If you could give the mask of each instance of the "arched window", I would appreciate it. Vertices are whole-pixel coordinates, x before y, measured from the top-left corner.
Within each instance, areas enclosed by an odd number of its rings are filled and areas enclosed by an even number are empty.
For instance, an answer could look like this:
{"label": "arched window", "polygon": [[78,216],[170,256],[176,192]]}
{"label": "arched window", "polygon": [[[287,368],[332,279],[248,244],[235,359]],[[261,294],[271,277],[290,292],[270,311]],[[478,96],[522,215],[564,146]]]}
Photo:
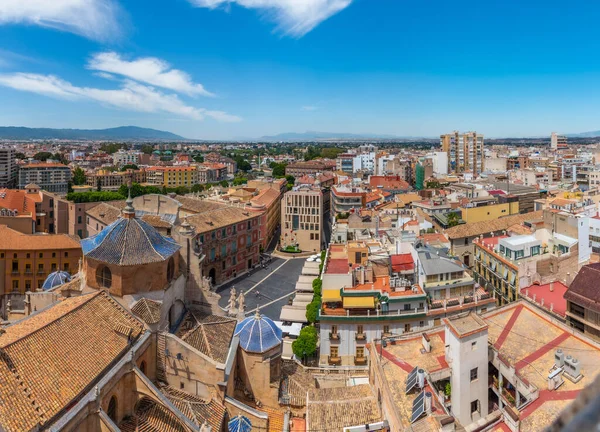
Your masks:
{"label": "arched window", "polygon": [[171,257],[168,262],[167,269],[167,280],[170,281],[173,279],[174,275],[174,259]]}
{"label": "arched window", "polygon": [[113,395],[110,400],[108,405],[107,414],[112,421],[116,423],[117,423],[117,401],[116,396]]}
{"label": "arched window", "polygon": [[140,365],[140,369],[143,374],[146,374],[146,362],[144,361],[142,361]]}
{"label": "arched window", "polygon": [[102,288],[110,288],[112,284],[112,275],[110,269],[106,266],[102,266],[97,269],[96,274],[96,281],[99,287]]}

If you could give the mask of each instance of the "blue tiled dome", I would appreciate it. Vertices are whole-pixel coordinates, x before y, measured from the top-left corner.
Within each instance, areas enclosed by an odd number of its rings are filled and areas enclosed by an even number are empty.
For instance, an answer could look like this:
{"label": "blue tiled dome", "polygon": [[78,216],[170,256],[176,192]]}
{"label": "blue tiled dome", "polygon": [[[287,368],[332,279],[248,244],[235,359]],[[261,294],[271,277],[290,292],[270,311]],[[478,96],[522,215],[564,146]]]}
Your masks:
{"label": "blue tiled dome", "polygon": [[252,426],[250,420],[244,416],[238,415],[228,422],[228,432],[249,432],[252,430]]}
{"label": "blue tiled dome", "polygon": [[43,283],[42,288],[44,290],[49,290],[57,286],[61,285],[70,281],[72,276],[67,272],[63,271],[56,271],[51,273],[50,273]]}
{"label": "blue tiled dome", "polygon": [[94,236],[81,240],[82,249],[85,256],[106,263],[124,266],[163,262],[178,251],[181,247],[173,239],[163,236],[154,228],[142,220],[134,217],[121,217]]}
{"label": "blue tiled dome", "polygon": [[257,312],[255,316],[246,318],[236,326],[235,336],[239,336],[240,345],[245,351],[259,353],[265,352],[278,345],[282,342],[282,332],[270,318],[261,315]]}

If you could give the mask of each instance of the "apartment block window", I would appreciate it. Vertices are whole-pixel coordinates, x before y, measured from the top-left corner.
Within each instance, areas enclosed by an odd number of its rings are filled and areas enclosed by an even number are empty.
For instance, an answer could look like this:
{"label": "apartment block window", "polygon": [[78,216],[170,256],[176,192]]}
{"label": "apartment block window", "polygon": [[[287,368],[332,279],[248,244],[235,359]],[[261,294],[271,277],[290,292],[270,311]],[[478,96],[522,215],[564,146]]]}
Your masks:
{"label": "apartment block window", "polygon": [[248,221],[247,224],[247,229],[250,230],[252,225],[251,221]]}
{"label": "apartment block window", "polygon": [[364,358],[364,347],[362,346],[358,346],[360,347],[356,347],[356,357],[359,358]]}
{"label": "apartment block window", "polygon": [[479,412],[479,400],[476,400],[471,402],[471,414],[473,414]]}
{"label": "apartment block window", "polygon": [[357,333],[361,334],[365,332],[364,331],[363,325],[358,325],[357,328]]}
{"label": "apartment block window", "polygon": [[52,254],[52,258],[55,258],[56,257],[56,253],[54,251]]}
{"label": "apartment block window", "polygon": [[63,269],[65,272],[69,272],[69,263],[64,263],[63,268]]}
{"label": "apartment block window", "polygon": [[411,330],[411,325],[410,323],[406,323],[404,326],[404,332],[410,332]]}
{"label": "apartment block window", "polygon": [[470,380],[473,381],[477,379],[478,377],[478,368],[473,368],[475,369],[471,369],[470,374]]}
{"label": "apartment block window", "polygon": [[338,357],[338,347],[336,346],[331,346],[330,349],[330,353],[331,357],[336,358]]}
{"label": "apartment block window", "polygon": [[383,333],[386,334],[390,334],[390,330],[389,325],[384,325],[383,328]]}
{"label": "apartment block window", "polygon": [[26,256],[27,259],[31,258],[30,257],[30,253],[27,253]]}
{"label": "apartment block window", "polygon": [[475,341],[474,340],[471,344],[471,349],[472,351],[476,350],[477,346],[477,342]]}
{"label": "apartment block window", "polygon": [[18,272],[18,261],[13,261],[12,264],[12,272]]}

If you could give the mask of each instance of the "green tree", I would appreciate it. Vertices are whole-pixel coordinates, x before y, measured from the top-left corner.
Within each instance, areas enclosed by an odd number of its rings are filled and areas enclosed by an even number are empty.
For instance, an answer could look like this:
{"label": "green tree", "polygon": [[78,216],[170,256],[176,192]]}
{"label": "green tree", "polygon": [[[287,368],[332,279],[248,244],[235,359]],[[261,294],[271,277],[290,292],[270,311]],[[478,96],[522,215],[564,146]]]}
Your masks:
{"label": "green tree", "polygon": [[58,152],[53,155],[52,154],[52,159],[57,161],[61,163],[66,165],[69,162],[64,155],[65,154],[59,153]]}
{"label": "green tree", "polygon": [[112,143],[105,143],[100,146],[100,150],[106,153],[111,154],[115,153],[116,152],[124,146],[122,144]]}
{"label": "green tree", "polygon": [[203,155],[199,154],[193,157],[194,161],[198,163],[204,163],[204,159]]}
{"label": "green tree", "polygon": [[301,359],[306,356],[310,356],[315,355],[317,348],[318,335],[315,326],[308,326],[301,329],[299,336],[292,344],[292,348],[293,352],[297,357]]}
{"label": "green tree", "polygon": [[459,219],[460,219],[457,213],[453,212],[449,212],[447,216],[447,221],[448,227],[452,227],[458,225],[459,223]]}
{"label": "green tree", "polygon": [[272,173],[273,177],[277,178],[281,178],[285,176],[285,169],[287,165],[286,163],[277,163],[273,162],[270,166],[272,169]]}
{"label": "green tree", "polygon": [[318,149],[317,149],[313,146],[308,146],[307,150],[304,157],[305,161],[307,161],[320,157],[320,153]]}
{"label": "green tree", "polygon": [[68,185],[67,193],[73,193],[73,183],[74,182],[70,181],[69,180]]}
{"label": "green tree", "polygon": [[237,165],[238,170],[244,171],[247,172],[252,170],[252,166],[251,165],[242,155],[238,155],[234,159]]}
{"label": "green tree", "polygon": [[76,192],[68,193],[66,197],[68,200],[76,203],[95,202],[122,200],[126,197],[119,193],[115,192],[101,191],[103,192]]}
{"label": "green tree", "polygon": [[23,160],[27,158],[25,154],[20,152],[16,152],[18,153],[15,153],[15,158],[18,159]]}
{"label": "green tree", "polygon": [[235,177],[233,181],[233,186],[238,186],[244,184],[246,184],[248,181],[248,179],[244,177]]}
{"label": "green tree", "polygon": [[135,170],[139,170],[139,167],[135,164],[125,164],[121,169],[121,171],[125,171],[129,169]]}
{"label": "green tree", "polygon": [[321,296],[319,296],[315,294],[312,301],[306,307],[306,317],[309,323],[313,323],[317,321],[318,317],[318,313],[321,307]]}
{"label": "green tree", "polygon": [[191,189],[191,192],[195,193],[202,192],[204,190],[204,186],[201,184],[194,184]]}
{"label": "green tree", "polygon": [[97,185],[96,183],[97,191],[99,192],[103,191],[102,190],[101,180],[98,176],[97,181]]}
{"label": "green tree", "polygon": [[43,161],[45,161],[52,158],[52,153],[48,152],[38,152],[32,157],[36,160]]}
{"label": "green tree", "polygon": [[147,154],[152,154],[154,150],[153,146],[151,145],[145,144],[147,145],[143,145],[141,148],[142,153]]}
{"label": "green tree", "polygon": [[335,159],[337,158],[339,154],[344,153],[345,150],[341,148],[333,147],[328,147],[330,148],[325,148],[321,149],[320,156],[324,158]]}
{"label": "green tree", "polygon": [[435,180],[436,181],[430,181],[426,182],[425,188],[428,189],[440,189],[441,187],[441,186],[440,182]]}
{"label": "green tree", "polygon": [[313,280],[312,284],[314,295],[315,296],[321,296],[322,292],[322,280],[319,278],[317,278]]}
{"label": "green tree", "polygon": [[220,186],[222,186],[224,188],[229,187],[229,182],[226,180],[221,180],[223,181],[219,182]]}
{"label": "green tree", "polygon": [[86,182],[86,177],[85,172],[82,168],[78,167],[77,166],[73,172],[73,184],[78,185],[84,185]]}

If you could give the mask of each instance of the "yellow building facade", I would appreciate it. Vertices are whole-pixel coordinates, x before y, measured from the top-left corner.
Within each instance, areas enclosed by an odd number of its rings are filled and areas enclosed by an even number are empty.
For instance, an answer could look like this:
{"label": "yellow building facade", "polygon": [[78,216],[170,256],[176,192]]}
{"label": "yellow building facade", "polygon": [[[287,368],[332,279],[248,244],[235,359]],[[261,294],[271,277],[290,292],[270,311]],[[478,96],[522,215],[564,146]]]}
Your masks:
{"label": "yellow building facade", "polygon": [[465,208],[461,208],[462,218],[466,223],[472,223],[493,220],[508,216],[519,214],[519,203],[516,201],[514,202],[489,205],[479,207]]}

